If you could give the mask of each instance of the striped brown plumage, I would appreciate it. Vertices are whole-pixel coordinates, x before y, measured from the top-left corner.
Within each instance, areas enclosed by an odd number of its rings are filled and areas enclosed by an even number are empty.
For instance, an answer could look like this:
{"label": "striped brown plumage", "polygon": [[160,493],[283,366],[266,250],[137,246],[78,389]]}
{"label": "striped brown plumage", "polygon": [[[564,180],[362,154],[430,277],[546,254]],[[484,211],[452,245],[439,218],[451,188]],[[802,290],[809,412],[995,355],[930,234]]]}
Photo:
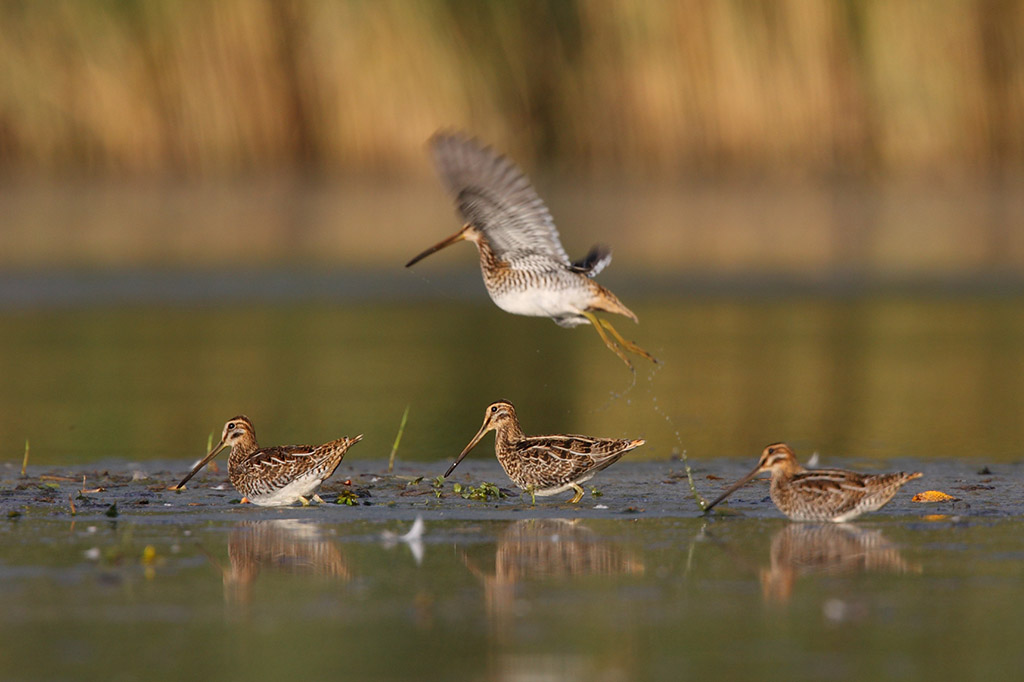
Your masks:
{"label": "striped brown plumage", "polygon": [[461,230],[418,255],[407,263],[407,268],[429,255],[458,241],[466,240],[477,244],[484,282],[490,296],[498,307],[513,314],[548,317],[565,328],[592,323],[606,345],[631,368],[625,349],[657,363],[655,358],[632,342],[621,337],[608,321],[596,317],[595,311],[624,315],[635,322],[638,318],[613,293],[593,280],[611,261],[611,250],[598,244],[581,260],[572,263],[562,246],[558,232],[547,208],[526,177],[509,159],[460,134],[440,133],[431,138],[431,148],[439,175],[453,197],[465,224]]}
{"label": "striped brown plumage", "polygon": [[643,439],[624,439],[598,438],[576,435],[525,436],[521,430],[515,410],[510,402],[502,400],[491,404],[486,410],[484,424],[443,476],[448,477],[465,456],[471,451],[488,431],[495,430],[495,454],[509,478],[522,490],[541,496],[552,495],[571,489],[576,492],[570,503],[578,503],[584,492],[580,485],[618,460],[623,454],[645,443]]}
{"label": "striped brown plumage", "polygon": [[237,491],[254,504],[265,506],[279,506],[292,504],[297,501],[307,505],[307,497],[315,493],[323,481],[333,474],[349,447],[362,439],[362,434],[352,438],[341,438],[318,446],[300,445],[278,446],[260,449],[252,422],[242,414],[226,422],[220,441],[175,488],[180,488],[223,449],[230,446],[228,461],[229,479]]}
{"label": "striped brown plumage", "polygon": [[767,471],[771,472],[770,496],[776,507],[790,518],[799,521],[825,521],[842,522],[851,520],[864,513],[877,510],[889,502],[904,484],[921,476],[921,472],[907,473],[865,474],[839,469],[806,469],[797,461],[791,448],[784,443],[775,443],[766,447],[753,471],[731,486],[715,500],[706,507],[708,511],[759,474]]}

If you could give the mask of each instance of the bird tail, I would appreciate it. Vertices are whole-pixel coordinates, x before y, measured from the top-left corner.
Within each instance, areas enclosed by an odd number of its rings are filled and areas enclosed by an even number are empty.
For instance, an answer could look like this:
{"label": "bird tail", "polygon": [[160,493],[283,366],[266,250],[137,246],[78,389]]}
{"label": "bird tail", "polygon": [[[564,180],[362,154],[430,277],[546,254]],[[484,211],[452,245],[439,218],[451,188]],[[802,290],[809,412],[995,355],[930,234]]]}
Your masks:
{"label": "bird tail", "polygon": [[610,247],[600,244],[593,246],[587,255],[583,258],[572,263],[570,267],[574,272],[577,272],[591,278],[595,277],[599,273],[611,263],[612,255]]}

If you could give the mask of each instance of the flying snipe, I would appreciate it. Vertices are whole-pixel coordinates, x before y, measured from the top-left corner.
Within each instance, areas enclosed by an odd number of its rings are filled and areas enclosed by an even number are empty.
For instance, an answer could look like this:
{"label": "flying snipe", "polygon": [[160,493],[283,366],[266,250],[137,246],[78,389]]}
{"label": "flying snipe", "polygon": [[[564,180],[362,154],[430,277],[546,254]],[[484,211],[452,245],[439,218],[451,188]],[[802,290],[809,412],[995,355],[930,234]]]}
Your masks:
{"label": "flying snipe", "polygon": [[229,479],[236,490],[244,496],[242,500],[263,506],[285,506],[298,501],[305,505],[309,503],[307,497],[313,494],[314,499],[323,502],[315,492],[324,480],[333,474],[349,447],[363,439],[361,434],[353,438],[341,438],[319,446],[291,445],[260,449],[251,420],[244,416],[238,416],[226,422],[220,443],[212,449],[175,488],[179,489],[222,450],[230,445],[228,461]]}
{"label": "flying snipe", "polygon": [[443,476],[447,478],[463,459],[478,443],[489,430],[496,430],[495,455],[510,479],[520,488],[534,495],[549,496],[571,489],[576,493],[569,503],[578,503],[585,491],[579,485],[615,462],[625,453],[644,444],[645,440],[598,439],[577,435],[525,436],[520,427],[513,405],[507,401],[498,401],[488,406],[482,427]]}
{"label": "flying snipe", "polygon": [[596,316],[595,311],[621,314],[637,322],[637,316],[617,299],[615,295],[592,279],[611,262],[611,250],[604,246],[594,246],[585,258],[572,263],[560,241],[558,232],[546,206],[533,189],[528,178],[508,159],[462,135],[441,133],[434,136],[430,142],[436,167],[445,185],[453,196],[465,223],[461,230],[418,255],[406,264],[408,268],[430,254],[461,240],[472,241],[478,247],[484,282],[491,298],[498,307],[513,314],[551,318],[562,327],[592,324],[606,345],[633,369],[623,349],[657,362],[648,352],[622,337],[609,322]]}
{"label": "flying snipe", "polygon": [[851,520],[866,512],[877,510],[889,502],[904,484],[921,476],[920,472],[911,473],[865,474],[839,469],[806,469],[798,463],[791,448],[784,443],[776,443],[765,448],[755,469],[733,485],[706,507],[708,511],[759,474],[766,471],[771,471],[770,496],[776,507],[790,518],[797,521],[822,521],[843,522]]}

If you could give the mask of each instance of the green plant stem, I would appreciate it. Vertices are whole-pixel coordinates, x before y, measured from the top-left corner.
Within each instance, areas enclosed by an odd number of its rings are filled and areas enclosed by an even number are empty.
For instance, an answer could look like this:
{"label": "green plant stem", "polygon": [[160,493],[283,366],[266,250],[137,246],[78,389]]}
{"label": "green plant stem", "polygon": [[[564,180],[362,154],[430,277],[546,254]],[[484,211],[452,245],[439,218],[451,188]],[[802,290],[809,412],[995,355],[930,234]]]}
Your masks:
{"label": "green plant stem", "polygon": [[686,450],[683,450],[681,456],[685,469],[690,490],[701,511],[705,511],[708,503],[699,493],[696,488],[691,469],[687,455]]}
{"label": "green plant stem", "polygon": [[393,472],[394,463],[396,455],[406,424],[409,412],[409,405],[407,405],[404,412],[391,452],[390,451],[387,473],[390,474]]}

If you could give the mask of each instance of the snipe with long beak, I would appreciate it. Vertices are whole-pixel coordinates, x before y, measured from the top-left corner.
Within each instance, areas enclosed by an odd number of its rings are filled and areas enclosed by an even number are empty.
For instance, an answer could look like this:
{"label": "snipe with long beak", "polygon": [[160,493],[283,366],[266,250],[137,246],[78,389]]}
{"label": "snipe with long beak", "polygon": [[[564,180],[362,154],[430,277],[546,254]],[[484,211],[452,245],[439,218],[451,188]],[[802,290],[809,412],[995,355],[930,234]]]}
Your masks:
{"label": "snipe with long beak", "polygon": [[260,449],[252,422],[246,417],[241,415],[233,418],[225,424],[221,440],[174,488],[180,489],[223,449],[230,446],[228,461],[229,479],[237,491],[248,501],[260,506],[283,506],[299,502],[308,506],[308,497],[312,494],[317,501],[322,501],[315,493],[324,480],[331,476],[350,447],[362,439],[361,434],[353,438],[341,438],[319,446],[297,445],[282,446]]}
{"label": "snipe with long beak", "polygon": [[839,469],[806,469],[798,463],[791,448],[784,443],[775,443],[765,448],[756,467],[748,474],[730,487],[706,507],[705,513],[760,474],[767,471],[771,473],[770,496],[777,508],[790,518],[797,521],[820,521],[843,522],[851,520],[864,513],[877,510],[889,502],[905,483],[922,476],[921,472],[907,473],[865,474]]}
{"label": "snipe with long beak", "polygon": [[585,491],[579,484],[590,479],[597,473],[617,461],[623,454],[646,443],[643,439],[600,439],[577,435],[525,436],[520,427],[513,404],[503,400],[488,405],[483,425],[443,476],[447,478],[463,459],[479,442],[488,431],[495,430],[495,454],[509,478],[522,490],[538,496],[549,496],[571,489],[576,493],[569,503],[578,503]]}
{"label": "snipe with long beak", "polygon": [[432,137],[430,145],[439,175],[454,199],[466,225],[461,230],[416,256],[405,265],[410,267],[425,257],[459,241],[470,241],[477,245],[485,287],[497,307],[514,314],[551,318],[562,327],[592,324],[603,341],[632,370],[632,365],[624,351],[637,354],[653,362],[658,362],[651,354],[620,335],[608,321],[597,317],[596,312],[620,314],[637,322],[637,317],[613,293],[593,280],[611,261],[611,250],[603,246],[594,246],[585,258],[572,263],[561,244],[558,232],[546,206],[533,189],[528,179],[510,160],[473,140],[457,134],[440,133]]}

